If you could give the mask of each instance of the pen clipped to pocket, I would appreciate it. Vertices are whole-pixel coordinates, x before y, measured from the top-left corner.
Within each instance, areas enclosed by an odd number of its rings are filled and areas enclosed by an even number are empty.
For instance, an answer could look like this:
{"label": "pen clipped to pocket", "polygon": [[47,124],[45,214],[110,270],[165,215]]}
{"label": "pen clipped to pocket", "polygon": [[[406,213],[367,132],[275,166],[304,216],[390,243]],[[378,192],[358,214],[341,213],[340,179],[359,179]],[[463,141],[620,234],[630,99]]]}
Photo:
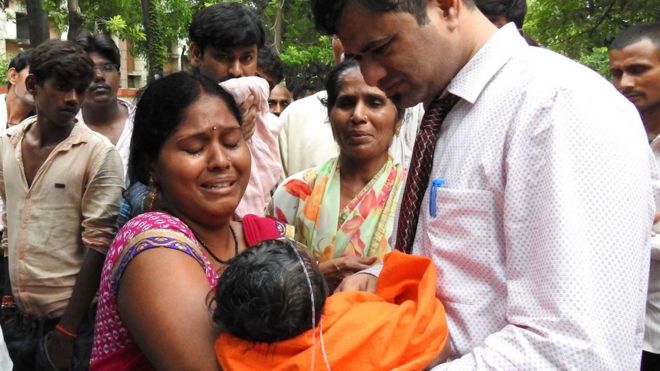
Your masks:
{"label": "pen clipped to pocket", "polygon": [[432,181],[429,200],[430,205],[429,206],[430,215],[435,218],[437,215],[437,195],[438,191],[445,183],[444,179],[437,178]]}

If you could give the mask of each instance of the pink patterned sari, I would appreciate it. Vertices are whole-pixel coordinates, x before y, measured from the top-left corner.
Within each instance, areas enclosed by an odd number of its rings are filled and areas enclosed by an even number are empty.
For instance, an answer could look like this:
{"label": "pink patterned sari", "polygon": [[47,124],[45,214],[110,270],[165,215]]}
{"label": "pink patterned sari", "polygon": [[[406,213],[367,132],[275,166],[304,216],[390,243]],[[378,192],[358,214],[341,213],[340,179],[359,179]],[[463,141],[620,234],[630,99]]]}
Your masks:
{"label": "pink patterned sari", "polygon": [[[142,252],[155,248],[175,249],[192,257],[200,264],[200,269],[204,269],[209,287],[209,291],[217,285],[219,276],[203,253],[191,229],[179,219],[167,213],[161,212],[149,212],[137,216],[124,225],[119,231],[109,249],[102,272],[94,337],[90,366],[90,370],[106,370],[110,371],[133,370],[154,370],[153,366],[144,355],[121,320],[117,302],[119,286],[122,276],[131,260]],[[248,246],[253,246],[265,240],[285,237],[287,233],[286,225],[271,218],[260,217],[249,214],[242,219],[244,237]]]}

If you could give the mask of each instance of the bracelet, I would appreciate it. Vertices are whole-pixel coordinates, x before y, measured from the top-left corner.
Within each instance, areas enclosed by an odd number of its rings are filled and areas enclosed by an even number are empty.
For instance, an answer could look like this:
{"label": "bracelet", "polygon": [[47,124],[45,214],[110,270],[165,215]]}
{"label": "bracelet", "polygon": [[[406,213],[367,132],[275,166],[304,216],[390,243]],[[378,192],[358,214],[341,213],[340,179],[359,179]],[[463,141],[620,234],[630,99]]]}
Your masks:
{"label": "bracelet", "polygon": [[61,333],[67,336],[74,338],[74,339],[77,338],[77,334],[70,330],[65,327],[59,323],[55,326],[55,328],[56,330]]}
{"label": "bracelet", "polygon": [[14,296],[6,295],[2,297],[2,298],[0,306],[1,309],[11,309],[16,308],[16,304],[13,297]]}

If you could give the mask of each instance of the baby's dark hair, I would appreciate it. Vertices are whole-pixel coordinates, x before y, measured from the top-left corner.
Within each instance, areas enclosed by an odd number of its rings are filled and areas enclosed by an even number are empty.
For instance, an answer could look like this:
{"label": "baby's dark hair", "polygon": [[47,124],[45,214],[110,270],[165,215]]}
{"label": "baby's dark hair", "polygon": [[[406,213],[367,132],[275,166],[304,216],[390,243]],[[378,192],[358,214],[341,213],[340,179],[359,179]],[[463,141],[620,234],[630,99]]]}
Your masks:
{"label": "baby's dark hair", "polygon": [[[317,265],[300,244],[287,239],[283,240],[268,240],[246,250],[232,259],[220,279],[215,295],[216,307],[213,318],[222,330],[247,341],[272,343],[294,337],[312,328],[312,313],[314,313],[314,323],[318,325],[328,293],[328,287]],[[311,294],[314,300],[314,312],[312,308]],[[310,293],[309,283],[311,283],[312,293]],[[303,262],[305,270],[299,261]]]}

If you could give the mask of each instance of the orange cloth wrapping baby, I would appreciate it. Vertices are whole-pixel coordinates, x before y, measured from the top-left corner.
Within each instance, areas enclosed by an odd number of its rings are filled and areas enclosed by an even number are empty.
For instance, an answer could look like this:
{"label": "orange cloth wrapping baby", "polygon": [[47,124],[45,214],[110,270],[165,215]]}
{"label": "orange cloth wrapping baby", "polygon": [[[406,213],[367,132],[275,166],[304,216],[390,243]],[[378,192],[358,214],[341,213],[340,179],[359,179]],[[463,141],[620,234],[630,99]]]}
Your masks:
{"label": "orange cloth wrapping baby", "polygon": [[[272,344],[248,342],[226,333],[220,334],[215,344],[217,358],[224,370],[311,370],[312,352],[314,352],[315,370],[326,370],[320,342],[319,332],[322,327],[325,348],[330,367],[335,370],[422,370],[436,358],[448,340],[446,318],[443,306],[435,297],[436,283],[436,273],[434,265],[428,258],[408,255],[395,251],[385,257],[384,266],[379,279],[376,295],[363,292],[342,292],[330,296],[326,302],[321,325],[296,337]],[[314,348],[312,336],[316,332]]]}

